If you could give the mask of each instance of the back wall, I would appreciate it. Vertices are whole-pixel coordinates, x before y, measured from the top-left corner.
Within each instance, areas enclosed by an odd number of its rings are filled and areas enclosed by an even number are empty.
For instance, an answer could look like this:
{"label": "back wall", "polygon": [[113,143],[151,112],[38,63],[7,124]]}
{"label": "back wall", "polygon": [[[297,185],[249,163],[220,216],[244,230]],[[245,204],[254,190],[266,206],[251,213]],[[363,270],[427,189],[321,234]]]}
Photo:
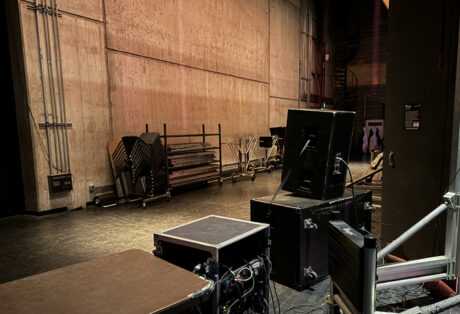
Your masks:
{"label": "back wall", "polygon": [[[201,124],[205,124],[209,132],[217,131],[217,124],[222,123],[223,140],[242,135],[260,136],[269,134],[269,127],[285,125],[287,108],[307,107],[299,98],[300,0],[230,0],[222,1],[200,0],[191,1],[181,0],[58,0],[57,6],[60,11],[59,26],[67,120],[72,126],[68,129],[71,172],[73,176],[74,191],[56,196],[50,196],[47,177],[49,172],[45,129],[36,125],[44,121],[44,107],[40,74],[36,13],[29,8],[34,2],[22,0],[13,0],[18,9],[24,64],[24,75],[27,100],[16,108],[28,121],[20,120],[19,124],[29,123],[29,128],[19,127],[20,136],[31,138],[31,147],[26,147],[26,141],[21,141],[21,153],[32,156],[33,164],[23,174],[24,178],[34,176],[35,183],[25,184],[26,210],[40,211],[63,207],[70,209],[86,206],[95,196],[89,189],[90,185],[101,187],[113,184],[107,149],[107,142],[125,135],[138,135],[145,131],[145,124],[149,124],[149,131],[163,132],[163,123],[167,123],[169,133],[196,133],[201,131]],[[47,92],[47,114],[52,119],[50,83],[44,82]],[[39,12],[38,21],[43,49],[45,43],[43,15]],[[233,162],[229,149],[224,147],[224,163]],[[20,79],[15,80],[15,89],[21,88]],[[50,157],[57,163],[57,154]],[[54,140],[50,135],[51,148]]]}

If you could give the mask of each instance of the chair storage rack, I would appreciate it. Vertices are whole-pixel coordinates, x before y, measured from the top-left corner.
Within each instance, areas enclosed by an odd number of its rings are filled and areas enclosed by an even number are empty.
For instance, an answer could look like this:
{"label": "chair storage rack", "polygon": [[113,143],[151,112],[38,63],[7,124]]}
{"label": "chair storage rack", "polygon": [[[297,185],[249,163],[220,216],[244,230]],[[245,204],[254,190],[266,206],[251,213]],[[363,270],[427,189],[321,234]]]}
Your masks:
{"label": "chair storage rack", "polygon": [[[175,188],[203,182],[217,181],[221,186],[222,182],[222,153],[221,130],[221,124],[218,124],[218,133],[206,133],[205,127],[202,123],[202,132],[193,134],[167,134],[167,124],[163,124],[164,134],[159,136],[163,139],[164,152],[166,160],[164,168],[164,181],[160,183],[168,192]],[[200,138],[200,142],[196,142],[180,144],[170,144],[168,140],[172,138]],[[218,146],[212,146],[206,142],[208,137],[218,137]],[[218,160],[214,159],[216,150],[218,151]]]}
{"label": "chair storage rack", "polygon": [[248,137],[241,137],[237,139],[230,138],[227,143],[230,150],[238,167],[238,172],[233,172],[231,176],[233,184],[235,183],[239,177],[249,177],[253,181],[255,180],[256,176],[255,170],[251,166],[252,157],[255,149],[257,145],[257,138],[250,136]]}

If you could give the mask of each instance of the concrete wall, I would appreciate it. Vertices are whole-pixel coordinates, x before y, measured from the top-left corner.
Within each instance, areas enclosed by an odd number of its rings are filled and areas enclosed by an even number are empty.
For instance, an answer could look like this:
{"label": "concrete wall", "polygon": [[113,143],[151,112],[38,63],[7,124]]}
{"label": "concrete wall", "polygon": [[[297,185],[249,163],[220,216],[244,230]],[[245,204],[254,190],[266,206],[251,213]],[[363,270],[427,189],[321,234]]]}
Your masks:
{"label": "concrete wall", "polygon": [[[147,122],[151,131],[162,131],[163,122],[168,124],[168,132],[175,133],[199,132],[204,122],[209,132],[216,132],[218,123],[222,124],[223,140],[241,135],[263,136],[269,134],[269,127],[285,125],[287,107],[306,107],[299,99],[299,49],[300,1],[272,0],[185,1],[113,0],[57,0],[62,15],[59,19],[67,119],[73,125],[69,130],[71,171],[74,185],[73,192],[50,198],[47,177],[49,173],[46,150],[46,133],[33,125],[44,121],[44,113],[38,57],[35,13],[27,8],[32,2],[18,0],[28,97],[28,104],[34,118],[26,122],[32,125],[32,148],[34,152],[35,173],[26,175],[36,178],[37,205],[26,208],[34,212],[63,207],[70,209],[84,206],[95,196],[88,191],[89,185],[102,186],[113,184],[106,147],[107,141],[126,135],[137,135],[144,131]],[[231,162],[229,151],[224,149],[224,162]]]}

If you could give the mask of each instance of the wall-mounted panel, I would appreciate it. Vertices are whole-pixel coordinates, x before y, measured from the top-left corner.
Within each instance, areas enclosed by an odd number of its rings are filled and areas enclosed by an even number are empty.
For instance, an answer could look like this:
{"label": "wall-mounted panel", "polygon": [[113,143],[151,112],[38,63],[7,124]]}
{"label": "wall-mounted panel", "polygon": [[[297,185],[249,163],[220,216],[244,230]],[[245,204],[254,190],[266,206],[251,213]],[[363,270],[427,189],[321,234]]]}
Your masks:
{"label": "wall-mounted panel", "polygon": [[268,29],[268,1],[264,0],[247,1],[243,0],[215,1],[202,0],[196,1],[178,0],[174,1],[166,0],[159,1],[141,0],[106,0],[106,8],[108,47],[112,49],[190,66],[265,82],[268,82],[268,42],[269,38]]}
{"label": "wall-mounted panel", "polygon": [[300,24],[299,26],[300,14],[299,9],[294,6],[290,3],[282,0],[271,0],[270,3],[270,96],[280,97],[292,99],[298,99],[299,93],[299,56]]}
{"label": "wall-mounted panel", "polygon": [[[116,52],[109,52],[109,64],[114,137],[119,138],[126,135],[138,135],[145,131],[145,124],[149,123],[149,130],[163,132],[163,123],[167,123],[169,133],[195,133],[200,132],[202,123],[206,125],[209,132],[217,132],[217,124],[222,123],[223,139],[226,143],[229,137],[235,137],[241,135],[252,135],[257,136],[268,133],[268,120],[267,116],[268,98],[268,85],[266,84],[168,63]],[[230,163],[229,150],[225,148],[226,161]]]}

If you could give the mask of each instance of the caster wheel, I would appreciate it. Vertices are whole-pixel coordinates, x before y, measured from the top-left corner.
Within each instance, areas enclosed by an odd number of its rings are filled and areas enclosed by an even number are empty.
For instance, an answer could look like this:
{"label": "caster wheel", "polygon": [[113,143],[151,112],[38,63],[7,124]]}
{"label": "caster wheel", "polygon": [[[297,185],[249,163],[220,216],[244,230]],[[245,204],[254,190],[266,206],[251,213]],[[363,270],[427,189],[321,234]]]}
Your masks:
{"label": "caster wheel", "polygon": [[222,178],[219,178],[218,181],[219,186],[222,186],[223,182]]}
{"label": "caster wheel", "polygon": [[254,176],[253,174],[250,179],[252,181],[254,181],[256,178],[255,174]]}
{"label": "caster wheel", "polygon": [[167,201],[169,202],[171,198],[171,197],[169,194],[166,198]]}
{"label": "caster wheel", "polygon": [[232,177],[232,183],[235,183],[237,181],[235,177]]}
{"label": "caster wheel", "polygon": [[95,197],[93,201],[95,205],[100,206],[101,206],[101,201],[99,197]]}
{"label": "caster wheel", "polygon": [[146,202],[143,202],[142,204],[142,208],[145,209],[146,209]]}

